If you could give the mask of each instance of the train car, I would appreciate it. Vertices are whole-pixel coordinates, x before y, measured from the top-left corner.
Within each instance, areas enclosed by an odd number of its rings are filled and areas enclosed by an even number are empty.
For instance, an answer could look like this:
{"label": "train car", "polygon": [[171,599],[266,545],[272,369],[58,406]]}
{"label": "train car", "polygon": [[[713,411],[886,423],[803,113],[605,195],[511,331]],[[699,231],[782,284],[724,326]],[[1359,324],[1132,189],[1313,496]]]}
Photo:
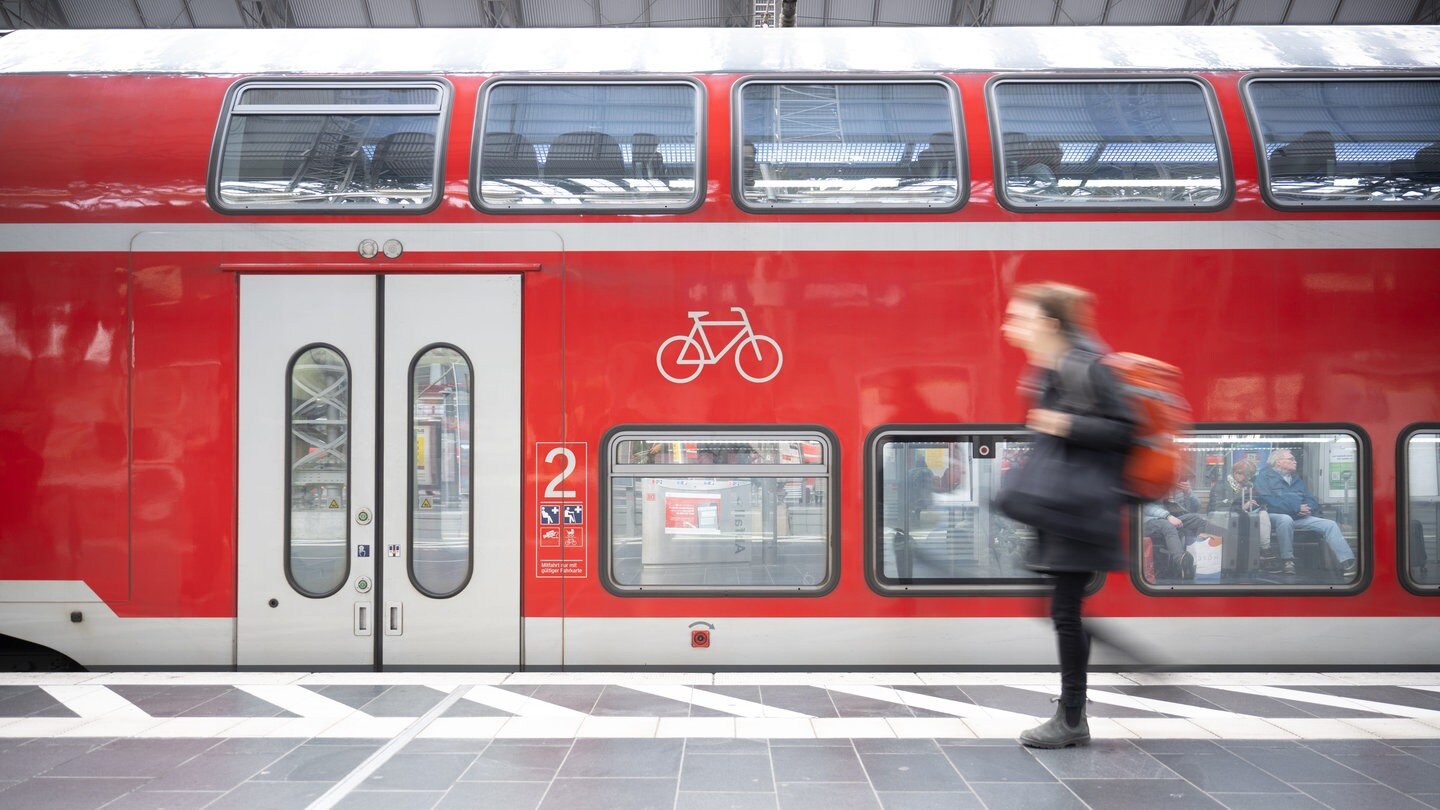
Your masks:
{"label": "train car", "polygon": [[[1191,519],[1178,555],[1148,532],[1142,503],[1118,526],[1130,567],[1096,579],[1087,606],[1098,630],[1150,663],[1179,668],[1429,667],[1440,664],[1440,271],[1440,29],[1428,27],[1058,29],[22,31],[0,37],[0,626],[13,667],[62,662],[86,668],[624,669],[1053,667],[1042,579],[1024,567],[1029,535],[993,510],[994,492],[1025,455],[1023,357],[1000,339],[1004,303],[1018,284],[1055,279],[1094,291],[1097,328],[1111,347],[1179,365],[1196,422],[1181,438],[1187,472],[1173,499]],[[1283,474],[1305,486],[1316,516],[1304,519],[1263,495],[1263,477]],[[1124,667],[1125,654],[1096,645],[1096,664]]]}

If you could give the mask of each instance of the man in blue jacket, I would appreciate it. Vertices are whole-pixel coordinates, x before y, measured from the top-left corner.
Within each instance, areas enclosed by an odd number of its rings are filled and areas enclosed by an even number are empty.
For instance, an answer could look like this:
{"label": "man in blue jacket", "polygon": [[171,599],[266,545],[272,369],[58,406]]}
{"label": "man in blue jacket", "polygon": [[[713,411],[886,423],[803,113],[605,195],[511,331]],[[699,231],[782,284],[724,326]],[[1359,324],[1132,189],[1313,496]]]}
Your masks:
{"label": "man in blue jacket", "polygon": [[1317,517],[1319,504],[1302,479],[1296,473],[1296,459],[1289,449],[1276,449],[1270,454],[1267,468],[1257,476],[1255,487],[1256,499],[1268,510],[1286,575],[1295,573],[1293,545],[1294,531],[1298,528],[1321,533],[1344,574],[1351,575],[1357,570],[1357,560],[1335,521]]}

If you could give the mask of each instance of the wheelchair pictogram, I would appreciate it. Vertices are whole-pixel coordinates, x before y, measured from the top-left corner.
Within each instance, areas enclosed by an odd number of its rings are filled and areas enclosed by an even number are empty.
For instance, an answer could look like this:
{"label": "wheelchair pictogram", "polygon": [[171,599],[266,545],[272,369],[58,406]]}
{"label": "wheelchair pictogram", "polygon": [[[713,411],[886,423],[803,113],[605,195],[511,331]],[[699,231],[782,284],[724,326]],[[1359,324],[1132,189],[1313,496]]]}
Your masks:
{"label": "wheelchair pictogram", "polygon": [[[741,376],[754,383],[765,383],[779,374],[783,361],[783,355],[777,342],[769,336],[755,334],[744,308],[731,306],[731,311],[738,314],[740,320],[702,320],[709,311],[687,312],[693,323],[688,335],[675,335],[662,342],[657,352],[656,362],[660,373],[671,382],[682,384],[696,379],[706,366],[718,363],[731,349],[735,349],[735,365]],[[741,327],[718,352],[713,348],[706,331],[706,327]]]}

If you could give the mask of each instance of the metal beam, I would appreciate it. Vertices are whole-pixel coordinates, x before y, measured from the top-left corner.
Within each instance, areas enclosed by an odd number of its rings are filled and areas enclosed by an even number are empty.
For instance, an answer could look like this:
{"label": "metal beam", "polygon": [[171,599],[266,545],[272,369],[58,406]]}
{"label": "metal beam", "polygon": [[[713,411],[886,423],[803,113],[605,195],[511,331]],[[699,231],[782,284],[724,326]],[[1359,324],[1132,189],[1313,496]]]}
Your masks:
{"label": "metal beam", "polygon": [[131,0],[132,7],[137,16],[142,28],[148,28],[150,27],[142,9],[139,4],[139,0]]}
{"label": "metal beam", "polygon": [[590,0],[594,9],[594,23],[597,28],[603,27],[603,19],[600,5],[602,0]]}
{"label": "metal beam", "polygon": [[1107,24],[1110,13],[1116,1],[1117,0],[1105,0],[1100,21],[1101,26]]}
{"label": "metal beam", "polygon": [[524,27],[524,22],[523,9],[521,0],[511,0],[512,18],[516,27]]}
{"label": "metal beam", "polygon": [[1050,24],[1052,26],[1057,25],[1061,14],[1063,0],[1055,0],[1055,5]]}
{"label": "metal beam", "polygon": [[1433,24],[1440,23],[1440,0],[1420,0],[1410,21],[1415,24]]}
{"label": "metal beam", "polygon": [[870,25],[875,28],[878,24],[880,5],[881,0],[872,0],[872,17]]}
{"label": "metal beam", "polygon": [[362,0],[362,6],[365,16],[367,27],[375,28],[374,18],[369,0]]}
{"label": "metal beam", "polygon": [[198,27],[196,23],[193,11],[190,5],[190,0],[180,0],[183,12],[191,28],[196,28]]}
{"label": "metal beam", "polygon": [[1328,24],[1334,25],[1340,11],[1344,4],[1345,0],[1337,0],[1336,5]]}

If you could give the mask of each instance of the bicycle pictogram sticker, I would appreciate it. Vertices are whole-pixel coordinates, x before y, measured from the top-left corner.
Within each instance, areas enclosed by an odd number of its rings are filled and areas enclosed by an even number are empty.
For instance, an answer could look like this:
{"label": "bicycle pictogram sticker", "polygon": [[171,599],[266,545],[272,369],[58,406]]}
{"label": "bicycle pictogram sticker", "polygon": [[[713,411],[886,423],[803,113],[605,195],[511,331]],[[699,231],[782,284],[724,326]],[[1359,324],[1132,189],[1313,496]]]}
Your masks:
{"label": "bicycle pictogram sticker", "polygon": [[[762,383],[773,379],[780,371],[783,361],[783,355],[777,342],[769,336],[756,334],[744,308],[731,306],[730,311],[738,315],[739,320],[701,320],[711,313],[707,311],[694,311],[686,313],[693,323],[688,334],[671,336],[662,343],[657,352],[656,360],[659,371],[666,379],[679,384],[687,383],[697,378],[705,366],[717,364],[733,347],[736,368],[741,376],[754,383]],[[717,353],[713,347],[706,331],[707,327],[740,328]]]}

